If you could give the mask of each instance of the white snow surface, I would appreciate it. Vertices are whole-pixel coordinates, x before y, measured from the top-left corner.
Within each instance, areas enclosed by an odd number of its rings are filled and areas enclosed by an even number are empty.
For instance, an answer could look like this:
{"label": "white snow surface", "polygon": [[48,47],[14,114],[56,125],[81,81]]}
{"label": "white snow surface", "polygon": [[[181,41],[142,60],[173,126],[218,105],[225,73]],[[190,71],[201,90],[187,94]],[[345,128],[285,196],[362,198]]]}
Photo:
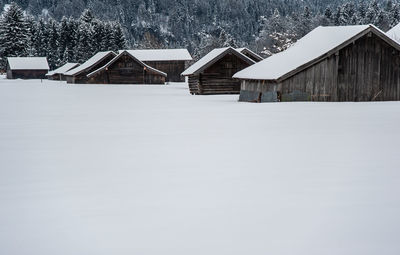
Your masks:
{"label": "white snow surface", "polygon": [[193,74],[206,65],[210,62],[224,54],[224,52],[228,50],[228,49],[232,49],[236,51],[245,58],[249,59],[250,61],[254,62],[254,61],[250,59],[238,50],[231,47],[225,47],[223,48],[218,48],[214,49],[207,54],[192,65],[184,71],[181,75],[185,76]]}
{"label": "white snow surface", "polygon": [[47,74],[45,75],[50,76],[56,74],[63,74],[68,71],[78,66],[80,64],[76,63],[67,63],[62,66],[52,71],[51,71]]}
{"label": "white snow surface", "polygon": [[364,103],[288,103],[254,104],[237,102],[239,96],[190,96],[186,85],[176,84],[169,86],[81,85],[50,81],[10,81],[1,79],[0,85],[0,254],[15,255],[27,254],[32,255],[123,255],[140,254],[145,255],[264,254],[285,255],[353,255],[400,254],[400,173],[399,169],[400,119],[400,102]]}
{"label": "white snow surface", "polygon": [[106,51],[104,52],[99,52],[97,53],[92,57],[81,65],[69,71],[64,73],[64,75],[70,76],[71,75],[76,75],[80,73],[86,69],[91,67],[96,64],[102,60],[110,54],[114,54],[114,56],[118,55],[112,51]]}
{"label": "white snow surface", "polygon": [[[191,55],[190,54],[187,49],[146,49],[144,50],[127,50],[127,51],[141,61],[191,61],[192,59]],[[120,50],[120,53],[124,51],[125,50]]]}
{"label": "white snow surface", "polygon": [[386,35],[398,43],[400,43],[400,23],[398,24],[387,32]]}
{"label": "white snow surface", "polygon": [[362,32],[369,28],[371,25],[358,25],[354,26],[318,27],[302,38],[288,49],[263,60],[247,68],[240,71],[233,76],[234,78],[262,80],[276,80],[299,67],[321,56]]}
{"label": "white snow surface", "polygon": [[10,66],[11,70],[49,70],[49,66],[46,57],[8,57],[7,59]]}

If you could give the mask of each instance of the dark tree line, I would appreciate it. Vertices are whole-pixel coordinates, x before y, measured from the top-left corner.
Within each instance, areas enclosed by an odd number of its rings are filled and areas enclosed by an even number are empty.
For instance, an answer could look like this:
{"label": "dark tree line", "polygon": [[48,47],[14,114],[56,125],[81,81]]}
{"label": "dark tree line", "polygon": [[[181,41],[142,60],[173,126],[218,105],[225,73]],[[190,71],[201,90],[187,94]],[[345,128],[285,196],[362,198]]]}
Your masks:
{"label": "dark tree line", "polygon": [[[88,43],[88,37],[94,38],[93,33],[98,35],[103,32],[93,32],[104,24],[109,27],[113,26],[111,20],[117,21],[123,27],[118,26],[121,35],[123,31],[130,48],[187,48],[197,59],[214,48],[229,45],[241,47],[248,47],[259,53],[272,54],[284,49],[319,25],[329,25],[374,24],[385,31],[397,24],[399,20],[400,0],[250,0],[99,0],[34,0],[16,0],[26,12],[35,17],[36,22],[42,20],[46,27],[53,23],[66,27],[72,27],[77,35],[70,39],[66,38],[67,43],[61,43],[60,48],[64,57],[59,59],[80,60],[105,45],[97,40]],[[82,12],[86,8],[90,9],[100,21],[95,17],[88,27],[80,16]],[[1,5],[9,2],[6,0],[0,0]],[[63,16],[75,18],[62,19]]]}
{"label": "dark tree line", "polygon": [[47,57],[49,64],[52,69],[68,62],[75,62],[82,63],[99,51],[111,50],[115,51],[126,48],[126,41],[121,26],[118,22],[104,22],[94,17],[91,11],[85,10],[79,18],[69,18],[63,17],[59,22],[51,18],[46,20],[42,18],[34,18],[33,16],[24,14],[23,10],[14,2],[4,10],[0,19],[0,50],[1,68],[5,69],[6,58],[13,56],[36,56]]}

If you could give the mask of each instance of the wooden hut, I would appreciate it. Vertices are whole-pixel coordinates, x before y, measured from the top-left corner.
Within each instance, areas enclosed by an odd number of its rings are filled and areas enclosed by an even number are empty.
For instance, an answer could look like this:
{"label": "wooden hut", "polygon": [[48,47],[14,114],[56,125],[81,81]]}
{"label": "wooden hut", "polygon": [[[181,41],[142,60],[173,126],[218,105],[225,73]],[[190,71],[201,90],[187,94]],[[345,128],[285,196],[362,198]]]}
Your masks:
{"label": "wooden hut", "polygon": [[49,66],[46,57],[7,57],[7,79],[45,79],[47,74],[49,70]]}
{"label": "wooden hut", "polygon": [[47,78],[50,80],[60,80],[64,81],[66,80],[66,76],[63,74],[75,68],[80,65],[77,63],[66,63],[66,64],[46,74]]}
{"label": "wooden hut", "polygon": [[245,48],[237,48],[236,50],[240,52],[245,55],[251,59],[256,62],[258,62],[264,59],[263,57],[262,57],[256,53],[247,48],[243,47]]}
{"label": "wooden hut", "polygon": [[128,50],[128,52],[136,58],[149,66],[154,68],[167,74],[166,82],[184,82],[184,78],[180,74],[189,66],[189,62],[193,60],[190,54],[187,49],[148,49],[146,50]]}
{"label": "wooden hut", "polygon": [[139,60],[127,51],[122,51],[119,55],[114,58],[108,63],[102,67],[89,74],[88,75],[88,83],[103,84],[164,84],[167,74],[156,69],[146,64]]}
{"label": "wooden hut", "polygon": [[190,93],[198,95],[225,94],[238,94],[240,91],[240,82],[232,78],[233,74],[241,70],[254,64],[253,60],[231,47],[214,49],[182,73],[183,76],[188,76]]}
{"label": "wooden hut", "polygon": [[240,101],[265,102],[288,101],[377,101],[400,100],[400,45],[388,37],[380,30],[372,25],[363,25],[361,26],[327,27],[318,27],[296,43],[286,51],[279,53],[235,74],[234,78],[241,79],[241,90]]}
{"label": "wooden hut", "polygon": [[66,77],[68,83],[86,84],[87,83],[89,79],[87,75],[92,72],[102,67],[111,61],[117,54],[112,51],[108,51],[104,52],[99,52],[96,54],[91,58],[81,65],[69,71],[64,73]]}

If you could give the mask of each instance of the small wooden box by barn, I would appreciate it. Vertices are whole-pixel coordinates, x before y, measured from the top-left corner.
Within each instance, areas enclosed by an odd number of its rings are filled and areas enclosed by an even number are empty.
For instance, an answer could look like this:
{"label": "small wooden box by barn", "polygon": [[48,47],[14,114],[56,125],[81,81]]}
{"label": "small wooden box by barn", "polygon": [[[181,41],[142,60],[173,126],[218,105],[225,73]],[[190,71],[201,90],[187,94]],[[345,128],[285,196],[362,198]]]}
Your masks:
{"label": "small wooden box by barn", "polygon": [[184,77],[181,76],[181,73],[187,68],[190,61],[193,59],[187,49],[146,49],[144,50],[128,50],[128,52],[136,58],[149,66],[154,68],[167,74],[166,82],[184,82]]}
{"label": "small wooden box by barn", "polygon": [[363,25],[361,26],[326,27],[319,27],[308,34],[287,50],[272,56],[234,75],[234,78],[241,79],[241,90],[240,101],[265,102],[290,101],[385,101],[400,100],[400,45],[388,37],[380,30],[372,25]]}
{"label": "small wooden box by barn", "polygon": [[92,72],[102,67],[111,61],[117,54],[112,51],[107,51],[105,52],[99,52],[96,54],[91,58],[81,65],[69,71],[64,73],[65,76],[67,80],[67,83],[85,84],[87,83],[89,79],[87,75]]}
{"label": "small wooden box by barn", "polygon": [[103,84],[164,84],[167,74],[156,69],[144,63],[136,58],[127,51],[122,51],[121,53],[104,66],[88,75],[88,83]]}
{"label": "small wooden box by barn", "polygon": [[198,95],[227,94],[238,94],[240,91],[240,82],[232,78],[233,74],[241,70],[254,64],[253,60],[231,47],[221,48],[213,50],[182,73],[183,76],[188,76],[190,93]]}
{"label": "small wooden box by barn", "polygon": [[47,74],[49,70],[49,66],[46,57],[7,57],[7,79],[45,79]]}
{"label": "small wooden box by barn", "polygon": [[64,81],[66,80],[66,76],[63,74],[75,68],[80,65],[77,63],[66,63],[66,64],[46,74],[47,78],[50,80],[60,80]]}

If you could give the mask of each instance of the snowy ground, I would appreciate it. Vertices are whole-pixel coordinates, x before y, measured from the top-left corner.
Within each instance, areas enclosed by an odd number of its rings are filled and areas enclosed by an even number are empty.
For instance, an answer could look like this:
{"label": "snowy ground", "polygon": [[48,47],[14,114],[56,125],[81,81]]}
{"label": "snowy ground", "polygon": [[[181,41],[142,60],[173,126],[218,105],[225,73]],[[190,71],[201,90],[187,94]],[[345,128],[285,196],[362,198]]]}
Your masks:
{"label": "snowy ground", "polygon": [[185,85],[159,86],[109,86],[67,85],[63,82],[9,81],[0,79],[0,255],[132,255],[203,255],[208,254],[225,255],[277,255],[400,254],[400,102],[373,103],[291,103],[261,104],[237,103],[237,96],[190,96]]}

